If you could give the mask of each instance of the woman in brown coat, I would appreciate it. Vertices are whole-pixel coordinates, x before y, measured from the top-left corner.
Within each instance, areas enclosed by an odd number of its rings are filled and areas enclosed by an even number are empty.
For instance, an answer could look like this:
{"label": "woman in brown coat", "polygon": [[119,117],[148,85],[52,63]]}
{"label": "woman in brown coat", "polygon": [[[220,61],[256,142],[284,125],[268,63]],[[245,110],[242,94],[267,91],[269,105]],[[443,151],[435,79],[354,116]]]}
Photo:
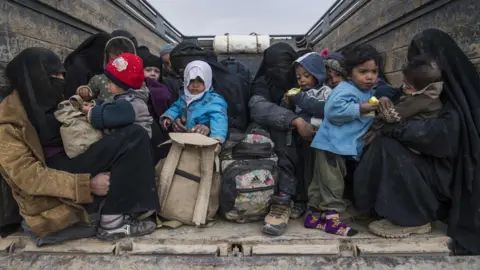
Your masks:
{"label": "woman in brown coat", "polygon": [[[148,135],[143,129],[133,125],[118,130],[94,144],[83,154],[73,159],[69,159],[64,152],[59,130],[60,126],[53,114],[58,103],[64,99],[63,95],[65,84],[63,77],[64,69],[60,59],[50,50],[38,48],[28,48],[18,55],[7,65],[6,74],[12,88],[0,101],[0,172],[12,189],[14,197],[19,205],[20,213],[24,219],[23,229],[34,237],[38,244],[59,242],[76,238],[92,236],[92,230],[99,238],[106,239],[147,234],[155,229],[155,222],[146,219],[138,220],[139,216],[157,209],[158,204],[150,142]],[[101,212],[100,228],[96,229],[94,220],[89,219],[89,214]]]}

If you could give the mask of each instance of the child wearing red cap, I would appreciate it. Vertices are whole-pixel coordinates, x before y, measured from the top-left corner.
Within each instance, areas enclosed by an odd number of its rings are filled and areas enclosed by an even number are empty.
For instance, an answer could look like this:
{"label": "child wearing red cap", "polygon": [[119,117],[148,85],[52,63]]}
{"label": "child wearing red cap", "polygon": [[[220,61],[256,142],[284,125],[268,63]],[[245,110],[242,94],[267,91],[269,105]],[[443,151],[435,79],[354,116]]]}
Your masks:
{"label": "child wearing red cap", "polygon": [[142,126],[148,133],[151,138],[152,133],[151,128],[153,119],[150,115],[147,104],[148,98],[148,93],[136,90],[141,88],[144,82],[144,74],[143,63],[140,57],[129,53],[124,53],[117,58],[109,62],[106,67],[104,73],[108,80],[108,90],[113,96],[113,100],[98,102],[94,105],[91,103],[84,103],[83,111],[88,117],[88,119],[94,128],[108,131],[112,129],[125,126],[131,124],[136,124]]}

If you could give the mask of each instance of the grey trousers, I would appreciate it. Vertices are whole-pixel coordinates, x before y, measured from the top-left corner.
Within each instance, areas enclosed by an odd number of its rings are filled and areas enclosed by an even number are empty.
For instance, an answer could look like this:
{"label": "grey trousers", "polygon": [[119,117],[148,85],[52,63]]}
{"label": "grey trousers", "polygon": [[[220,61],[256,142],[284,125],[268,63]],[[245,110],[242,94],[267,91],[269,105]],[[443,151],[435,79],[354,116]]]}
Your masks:
{"label": "grey trousers", "polygon": [[315,150],[315,164],[312,182],[309,186],[308,191],[308,196],[309,200],[308,207],[322,211],[329,210],[333,210],[340,213],[346,211],[347,204],[343,198],[345,186],[344,179],[346,172],[345,158],[339,155],[329,152],[321,150]]}

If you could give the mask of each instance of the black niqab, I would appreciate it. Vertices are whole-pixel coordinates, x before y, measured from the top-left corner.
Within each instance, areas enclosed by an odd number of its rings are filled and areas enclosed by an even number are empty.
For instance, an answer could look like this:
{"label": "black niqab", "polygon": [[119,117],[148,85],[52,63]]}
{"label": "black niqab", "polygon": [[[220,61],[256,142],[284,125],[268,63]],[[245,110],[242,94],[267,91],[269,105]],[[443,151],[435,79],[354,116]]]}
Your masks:
{"label": "black niqab", "polygon": [[93,35],[88,38],[83,42],[71,53],[67,57],[64,62],[65,69],[67,69],[74,64],[77,57],[83,58],[87,67],[91,73],[96,74],[103,74],[104,69],[103,62],[104,50],[107,43],[111,38],[109,34],[105,33],[98,33]]}
{"label": "black niqab", "polygon": [[454,170],[454,176],[452,188],[453,195],[448,223],[448,235],[462,246],[473,253],[480,254],[480,140],[479,136],[480,124],[480,77],[475,67],[456,43],[448,34],[436,29],[428,29],[415,36],[408,50],[408,60],[419,54],[429,54],[435,57],[442,70],[444,81],[443,100],[452,104],[459,114],[461,121],[461,128],[460,147]]}
{"label": "black niqab", "polygon": [[6,67],[6,75],[13,89],[17,90],[29,120],[35,128],[39,136],[42,146],[62,146],[61,136],[59,132],[60,124],[55,118],[53,113],[56,109],[58,104],[64,99],[61,87],[52,86],[52,81],[57,86],[60,79],[53,78],[50,76],[65,72],[63,65],[59,57],[53,52],[47,49],[41,48],[28,48],[23,51],[14,58]]}
{"label": "black niqab", "polygon": [[288,44],[283,42],[274,44],[265,50],[263,59],[257,72],[254,81],[263,76],[272,88],[276,89],[275,91],[270,93],[274,103],[279,104],[285,92],[295,86],[295,79],[294,70],[292,66],[295,60],[297,60],[298,56],[294,49]]}
{"label": "black niqab", "polygon": [[110,38],[110,35],[106,33],[99,33],[91,36],[79,45],[72,53],[68,55],[64,62],[64,66],[67,71],[66,74],[66,92],[64,96],[69,97],[76,94],[78,86],[87,85],[92,77],[96,75],[103,74],[104,65],[103,62],[104,50],[107,43]]}

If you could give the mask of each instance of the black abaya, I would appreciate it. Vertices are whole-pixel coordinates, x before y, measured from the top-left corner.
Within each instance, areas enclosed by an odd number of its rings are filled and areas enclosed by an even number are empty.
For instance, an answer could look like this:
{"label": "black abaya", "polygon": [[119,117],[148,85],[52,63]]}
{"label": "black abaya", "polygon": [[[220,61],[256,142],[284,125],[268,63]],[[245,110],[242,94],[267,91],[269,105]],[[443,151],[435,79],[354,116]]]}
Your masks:
{"label": "black abaya", "polygon": [[[354,201],[356,209],[361,212],[368,212],[373,209],[381,216],[399,226],[420,226],[438,220],[446,220],[449,204],[453,196],[451,189],[453,164],[458,151],[458,140],[460,132],[459,115],[451,106],[447,105],[438,119],[418,120],[411,120],[397,126],[387,133],[375,139],[364,154],[355,171],[354,180]],[[416,154],[408,148],[418,150],[423,154]]]}
{"label": "black abaya", "polygon": [[118,129],[114,133],[107,135],[102,139],[94,144],[84,153],[70,160],[66,155],[56,156],[48,159],[47,162],[48,167],[77,174],[88,173],[94,176],[103,172],[111,172],[109,190],[105,200],[105,204],[102,210],[102,214],[117,214],[134,213],[157,209],[159,201],[156,186],[155,177],[150,138],[144,129],[136,125],[131,125],[122,129]]}
{"label": "black abaya", "polygon": [[434,57],[442,70],[442,75],[444,82],[444,88],[442,94],[442,98],[453,105],[459,116],[460,134],[460,145],[456,160],[453,166],[453,178],[451,188],[453,196],[449,210],[448,229],[448,235],[457,243],[473,253],[480,254],[480,153],[480,75],[468,57],[448,34],[436,29],[429,29],[415,36],[408,50],[408,59],[421,54],[428,54]]}

